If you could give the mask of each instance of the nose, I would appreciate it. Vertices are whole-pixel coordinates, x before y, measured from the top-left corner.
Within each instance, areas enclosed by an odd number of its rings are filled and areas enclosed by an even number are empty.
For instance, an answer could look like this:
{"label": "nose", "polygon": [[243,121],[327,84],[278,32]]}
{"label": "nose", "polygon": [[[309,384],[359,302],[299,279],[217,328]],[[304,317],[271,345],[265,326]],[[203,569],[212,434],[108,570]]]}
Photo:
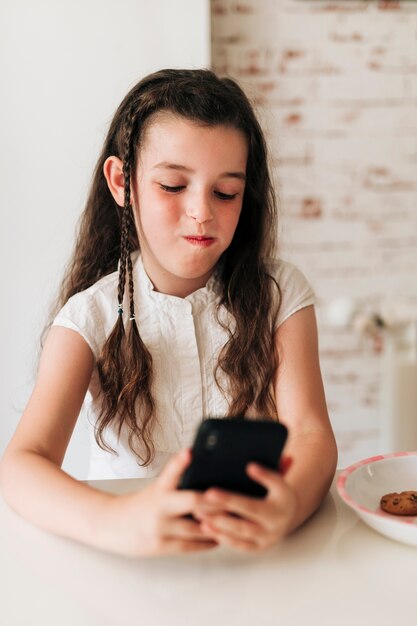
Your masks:
{"label": "nose", "polygon": [[213,218],[212,208],[211,208],[209,199],[206,194],[200,193],[202,194],[194,194],[186,208],[186,212],[187,216],[195,220],[197,223],[202,224],[206,222],[211,221]]}

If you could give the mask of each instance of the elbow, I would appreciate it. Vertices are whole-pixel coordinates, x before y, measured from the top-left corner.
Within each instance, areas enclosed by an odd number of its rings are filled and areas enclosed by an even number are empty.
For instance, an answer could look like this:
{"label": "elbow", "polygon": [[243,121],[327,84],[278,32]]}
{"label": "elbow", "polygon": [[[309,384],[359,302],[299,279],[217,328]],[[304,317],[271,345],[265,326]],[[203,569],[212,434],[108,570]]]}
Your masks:
{"label": "elbow", "polygon": [[6,449],[0,461],[0,493],[7,504],[16,510],[15,503],[18,494],[27,482],[27,472],[28,468],[26,467],[27,451],[12,449],[10,446]]}
{"label": "elbow", "polygon": [[333,477],[335,473],[337,468],[338,460],[338,449],[336,439],[334,433],[332,432],[331,440],[329,448],[329,459],[333,474],[332,473]]}
{"label": "elbow", "polygon": [[15,450],[11,450],[9,445],[4,452],[0,460],[0,492],[7,503],[10,504],[10,498],[13,490],[13,486],[16,482],[17,466],[19,461],[18,457],[19,455]]}
{"label": "elbow", "polygon": [[338,461],[339,457],[338,456],[338,451],[337,442],[334,434],[333,433],[334,449],[334,472],[335,474],[338,465]]}
{"label": "elbow", "polygon": [[11,478],[12,471],[11,470],[11,466],[13,463],[11,456],[12,456],[7,447],[0,460],[0,492],[3,497],[5,501],[9,503],[8,492],[9,494],[9,486],[12,481]]}
{"label": "elbow", "polygon": [[333,431],[326,446],[325,454],[326,462],[327,484],[327,488],[329,490],[337,470],[338,460],[338,451],[337,444]]}

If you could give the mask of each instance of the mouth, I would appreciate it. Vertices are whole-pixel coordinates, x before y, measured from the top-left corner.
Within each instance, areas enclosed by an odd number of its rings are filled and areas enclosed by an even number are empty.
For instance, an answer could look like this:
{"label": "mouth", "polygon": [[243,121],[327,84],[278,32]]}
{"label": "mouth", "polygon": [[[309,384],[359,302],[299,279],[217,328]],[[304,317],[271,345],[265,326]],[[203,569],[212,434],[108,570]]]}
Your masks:
{"label": "mouth", "polygon": [[211,237],[201,236],[185,236],[184,239],[193,245],[203,247],[207,247],[214,243],[215,239],[215,238]]}

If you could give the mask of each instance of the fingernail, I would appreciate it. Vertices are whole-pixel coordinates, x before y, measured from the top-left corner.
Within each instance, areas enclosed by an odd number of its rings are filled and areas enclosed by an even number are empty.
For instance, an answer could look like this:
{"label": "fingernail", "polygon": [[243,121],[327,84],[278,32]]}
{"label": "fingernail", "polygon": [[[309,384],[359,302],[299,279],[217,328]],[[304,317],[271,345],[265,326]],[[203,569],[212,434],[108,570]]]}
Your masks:
{"label": "fingernail", "polygon": [[283,458],[282,458],[279,466],[279,470],[284,476],[291,466],[293,462],[293,458],[291,457],[285,457]]}
{"label": "fingernail", "polygon": [[209,500],[217,500],[221,498],[222,497],[222,493],[218,491],[211,489],[207,491],[206,491],[204,495],[205,498]]}
{"label": "fingernail", "polygon": [[209,523],[205,522],[203,522],[200,527],[201,527],[202,531],[209,534],[215,531],[215,530]]}

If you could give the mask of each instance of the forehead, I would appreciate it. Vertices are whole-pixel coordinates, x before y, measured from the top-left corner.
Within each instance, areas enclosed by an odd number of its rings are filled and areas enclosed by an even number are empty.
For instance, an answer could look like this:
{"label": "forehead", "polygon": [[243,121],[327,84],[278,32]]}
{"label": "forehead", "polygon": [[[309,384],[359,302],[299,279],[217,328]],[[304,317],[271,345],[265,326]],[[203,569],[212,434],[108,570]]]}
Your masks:
{"label": "forehead", "polygon": [[247,139],[242,131],[227,125],[210,125],[168,112],[159,112],[152,117],[144,133],[140,151],[140,160],[151,161],[155,159],[164,160],[178,160],[179,156],[187,160],[209,160],[218,159],[223,162],[225,161],[245,169],[248,152]]}

